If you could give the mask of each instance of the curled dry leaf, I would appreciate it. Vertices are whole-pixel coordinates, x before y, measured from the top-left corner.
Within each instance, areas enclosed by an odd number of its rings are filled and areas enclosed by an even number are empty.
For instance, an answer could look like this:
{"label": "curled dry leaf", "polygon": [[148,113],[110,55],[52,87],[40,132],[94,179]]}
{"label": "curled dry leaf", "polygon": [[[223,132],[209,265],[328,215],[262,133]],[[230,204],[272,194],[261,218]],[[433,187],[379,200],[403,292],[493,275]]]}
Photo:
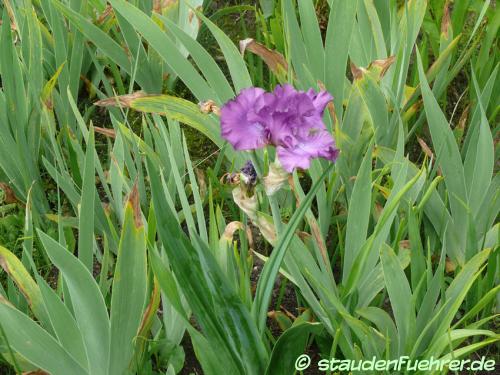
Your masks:
{"label": "curled dry leaf", "polygon": [[94,127],[95,132],[106,136],[110,138],[116,138],[116,133],[114,129],[103,128],[101,127]]}
{"label": "curled dry leaf", "polygon": [[220,116],[220,109],[213,100],[208,100],[206,101],[200,102],[198,105],[200,109],[201,112],[206,114],[213,113],[218,116]]}
{"label": "curled dry leaf", "polygon": [[244,224],[238,221],[234,221],[229,223],[226,227],[224,231],[223,236],[228,242],[232,241],[234,234],[237,230],[242,230],[246,227],[245,226]]}
{"label": "curled dry leaf", "polygon": [[14,191],[13,190],[8,184],[1,182],[0,183],[0,190],[3,190],[4,194],[4,198],[3,203],[8,204],[16,203],[20,202],[17,198]]}
{"label": "curled dry leaf", "polygon": [[232,192],[234,201],[239,207],[251,220],[256,221],[257,217],[256,213],[258,204],[256,195],[252,195],[251,197],[247,196],[246,192],[238,186]]}
{"label": "curled dry leaf", "polygon": [[[418,142],[422,149],[425,155],[431,159],[435,161],[434,155],[430,147],[428,146],[424,140],[419,137],[417,137]],[[442,172],[440,167],[439,167],[437,172],[439,176],[442,176]]]}
{"label": "curled dry leaf", "polygon": [[[239,207],[250,219],[256,227],[258,227],[262,235],[269,243],[274,244],[277,237],[275,228],[271,218],[266,214],[257,211],[258,204],[256,195],[248,196],[245,191],[238,186],[232,192],[234,201]],[[250,237],[248,242],[251,242]],[[253,247],[252,243],[250,247]]]}
{"label": "curled dry leaf", "polygon": [[132,99],[133,100],[150,96],[150,95],[141,90],[130,94],[113,97],[100,100],[94,103],[94,105],[104,107],[113,106],[126,107],[124,108],[130,107]]}
{"label": "curled dry leaf", "polygon": [[221,240],[225,240],[228,243],[232,243],[234,234],[239,230],[245,231],[247,238],[249,249],[251,251],[254,247],[253,237],[251,229],[247,224],[247,226],[242,223],[238,221],[233,221],[227,225],[221,238]]}
{"label": "curled dry leaf", "polygon": [[418,142],[422,149],[425,154],[430,158],[434,158],[434,155],[431,149],[430,148],[422,138],[418,137],[417,138]]}
{"label": "curled dry leaf", "polygon": [[269,172],[264,178],[264,185],[267,195],[270,196],[274,194],[282,188],[288,179],[288,173],[279,165],[275,163],[272,163],[269,168]]}
{"label": "curled dry leaf", "polygon": [[240,182],[240,174],[238,173],[225,173],[219,180],[222,185],[230,185],[235,186],[239,184]]}
{"label": "curled dry leaf", "polygon": [[247,50],[261,57],[268,66],[272,72],[278,75],[288,71],[288,65],[283,55],[276,51],[270,49],[251,38],[248,38],[240,41],[240,48],[241,54],[244,54],[246,50]]}

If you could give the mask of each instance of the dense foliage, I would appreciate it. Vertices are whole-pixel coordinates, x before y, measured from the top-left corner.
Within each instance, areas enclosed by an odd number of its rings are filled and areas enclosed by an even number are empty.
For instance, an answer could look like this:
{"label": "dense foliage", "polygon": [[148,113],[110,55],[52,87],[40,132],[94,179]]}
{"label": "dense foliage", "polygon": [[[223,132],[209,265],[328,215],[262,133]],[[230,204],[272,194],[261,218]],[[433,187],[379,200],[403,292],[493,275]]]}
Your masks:
{"label": "dense foliage", "polygon": [[[500,14],[495,0],[265,0],[241,3],[204,0],[2,0],[0,34],[0,373],[101,374],[294,374],[297,357],[307,352],[313,359],[312,372],[318,359],[417,359],[498,358],[500,289],[498,135],[500,92],[498,34]],[[448,373],[448,367],[432,373]]]}

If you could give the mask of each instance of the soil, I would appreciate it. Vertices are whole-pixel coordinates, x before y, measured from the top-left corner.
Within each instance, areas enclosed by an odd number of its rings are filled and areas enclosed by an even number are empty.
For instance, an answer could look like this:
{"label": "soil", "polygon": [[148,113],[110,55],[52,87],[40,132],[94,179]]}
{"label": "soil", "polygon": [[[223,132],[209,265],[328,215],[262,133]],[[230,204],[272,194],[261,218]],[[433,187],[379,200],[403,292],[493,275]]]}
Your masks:
{"label": "soil", "polygon": [[[296,293],[291,283],[287,281],[283,295],[280,301],[280,293],[282,286],[286,279],[280,275],[278,275],[273,289],[269,311],[274,311],[279,300],[280,302],[278,311],[290,314],[296,317],[300,314],[299,307],[297,304]],[[254,256],[254,267],[251,275],[252,291],[256,290],[258,280],[262,272],[264,262],[258,258]],[[267,324],[274,338],[278,338],[282,333],[282,331],[275,319],[268,317]]]}
{"label": "soil", "polygon": [[0,363],[0,375],[15,375],[15,372],[14,372],[6,365]]}
{"label": "soil", "polygon": [[183,368],[179,374],[182,375],[190,375],[192,374],[199,375],[203,374],[203,372],[200,364],[196,357],[192,343],[190,338],[187,332],[181,343],[185,353],[185,360]]}

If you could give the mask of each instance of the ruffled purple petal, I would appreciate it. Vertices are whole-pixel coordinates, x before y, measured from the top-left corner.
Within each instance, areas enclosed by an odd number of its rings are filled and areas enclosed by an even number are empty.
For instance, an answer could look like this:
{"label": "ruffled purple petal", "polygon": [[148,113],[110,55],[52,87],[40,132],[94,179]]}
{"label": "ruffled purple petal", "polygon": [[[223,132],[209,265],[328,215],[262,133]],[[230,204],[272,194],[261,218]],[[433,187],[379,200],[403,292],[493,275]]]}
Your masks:
{"label": "ruffled purple petal", "polygon": [[307,169],[309,168],[311,159],[321,157],[333,162],[337,159],[339,151],[336,147],[334,139],[329,132],[325,130],[321,130],[310,134],[304,138],[297,139],[297,143],[292,147],[278,147],[278,157],[284,169],[291,173],[296,168]]}
{"label": "ruffled purple petal", "polygon": [[271,143],[277,146],[291,147],[295,146],[297,142],[294,138],[303,137],[313,130],[325,129],[324,123],[311,98],[306,92],[295,90],[292,85],[286,84],[281,86],[277,86],[273,92],[274,98],[271,121],[268,125]]}
{"label": "ruffled purple petal", "polygon": [[293,148],[286,148],[279,146],[277,148],[277,153],[279,161],[285,171],[292,173],[294,169],[298,168],[306,170],[310,167],[310,163],[311,159],[310,155],[305,152],[301,149],[297,147]]}
{"label": "ruffled purple petal", "polygon": [[318,114],[322,117],[325,109],[329,102],[333,100],[333,96],[328,92],[326,91],[321,91],[317,94],[313,89],[309,89],[311,90],[308,90],[307,94],[312,101],[315,107]]}
{"label": "ruffled purple petal", "polygon": [[323,120],[323,113],[328,103],[333,99],[329,92],[323,91],[317,93],[312,89],[306,92],[298,90],[288,84],[276,86],[272,93],[267,93],[259,88],[251,88],[243,90],[235,99],[227,103],[221,110],[221,136],[230,142],[236,150],[251,150],[263,147],[268,144],[276,146],[279,159],[284,169],[290,172],[297,168],[305,169],[309,168],[311,159],[320,157],[332,161],[336,160],[339,152],[331,135],[327,130]]}
{"label": "ruffled purple petal", "polygon": [[319,157],[323,158],[332,162],[335,162],[339,156],[340,150],[336,148],[335,144],[321,151],[318,155]]}
{"label": "ruffled purple petal", "polygon": [[225,139],[237,150],[251,150],[264,147],[267,143],[266,123],[265,118],[261,117],[256,111],[255,105],[265,93],[264,89],[256,88],[248,88],[241,91],[239,95],[234,99],[226,103],[221,110],[221,136]]}

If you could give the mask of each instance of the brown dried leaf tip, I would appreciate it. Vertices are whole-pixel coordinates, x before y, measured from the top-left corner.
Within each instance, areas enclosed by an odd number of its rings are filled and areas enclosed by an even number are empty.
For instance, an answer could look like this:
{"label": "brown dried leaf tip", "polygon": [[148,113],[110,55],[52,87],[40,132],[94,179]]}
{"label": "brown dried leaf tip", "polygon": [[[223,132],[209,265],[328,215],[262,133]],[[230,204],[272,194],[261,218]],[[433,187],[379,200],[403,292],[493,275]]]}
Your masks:
{"label": "brown dried leaf tip", "polygon": [[367,70],[361,67],[357,67],[351,60],[350,65],[351,72],[355,81],[362,78],[366,71]]}
{"label": "brown dried leaf tip", "polygon": [[448,37],[449,29],[451,25],[450,8],[449,0],[447,0],[445,3],[444,7],[442,20],[441,25],[441,34],[443,34],[446,38],[447,39]]}
{"label": "brown dried leaf tip", "polygon": [[141,90],[130,94],[113,97],[100,100],[94,103],[94,105],[99,106],[105,107],[112,106],[124,107],[126,108],[130,107],[133,100],[150,96]]}
{"label": "brown dried leaf tip", "polygon": [[274,50],[272,50],[250,38],[248,38],[240,41],[240,51],[243,56],[246,50],[247,50],[261,57],[268,66],[272,72],[278,75],[288,71],[288,65],[284,56],[280,53]]}
{"label": "brown dried leaf tip", "polygon": [[379,72],[379,76],[381,79],[385,75],[387,71],[394,62],[395,60],[395,54],[384,59],[380,59],[372,61],[370,64],[368,68],[370,71],[370,68],[375,67],[373,68],[378,68]]}
{"label": "brown dried leaf tip", "polygon": [[129,196],[128,200],[132,207],[133,208],[134,220],[136,228],[139,228],[143,226],[142,215],[139,196],[138,186],[137,182],[136,182]]}
{"label": "brown dried leaf tip", "polygon": [[[329,112],[332,119],[333,119],[334,125],[338,124],[338,119],[336,113],[335,106],[333,100],[327,104],[327,108]],[[317,82],[319,89],[323,91],[327,91],[325,84],[322,81],[318,80]]]}
{"label": "brown dried leaf tip", "polygon": [[431,149],[430,148],[422,138],[418,137],[417,138],[418,142],[421,147],[423,151],[428,157],[433,159],[434,157],[434,155]]}
{"label": "brown dried leaf tip", "polygon": [[[418,137],[417,136],[417,140],[423,151],[426,156],[434,161],[434,163],[436,162],[433,152],[431,149],[422,138]],[[442,176],[442,172],[441,167],[439,167],[437,172],[438,176]]]}
{"label": "brown dried leaf tip", "polygon": [[354,80],[358,80],[362,78],[367,71],[371,72],[376,75],[377,79],[383,78],[389,68],[395,61],[395,55],[382,59],[375,60],[370,63],[367,68],[357,67],[351,60],[350,64],[351,72],[353,76]]}
{"label": "brown dried leaf tip", "polygon": [[96,21],[97,26],[98,25],[102,25],[106,20],[109,16],[113,15],[113,9],[111,5],[111,4],[107,3],[106,8],[104,10],[100,15]]}

